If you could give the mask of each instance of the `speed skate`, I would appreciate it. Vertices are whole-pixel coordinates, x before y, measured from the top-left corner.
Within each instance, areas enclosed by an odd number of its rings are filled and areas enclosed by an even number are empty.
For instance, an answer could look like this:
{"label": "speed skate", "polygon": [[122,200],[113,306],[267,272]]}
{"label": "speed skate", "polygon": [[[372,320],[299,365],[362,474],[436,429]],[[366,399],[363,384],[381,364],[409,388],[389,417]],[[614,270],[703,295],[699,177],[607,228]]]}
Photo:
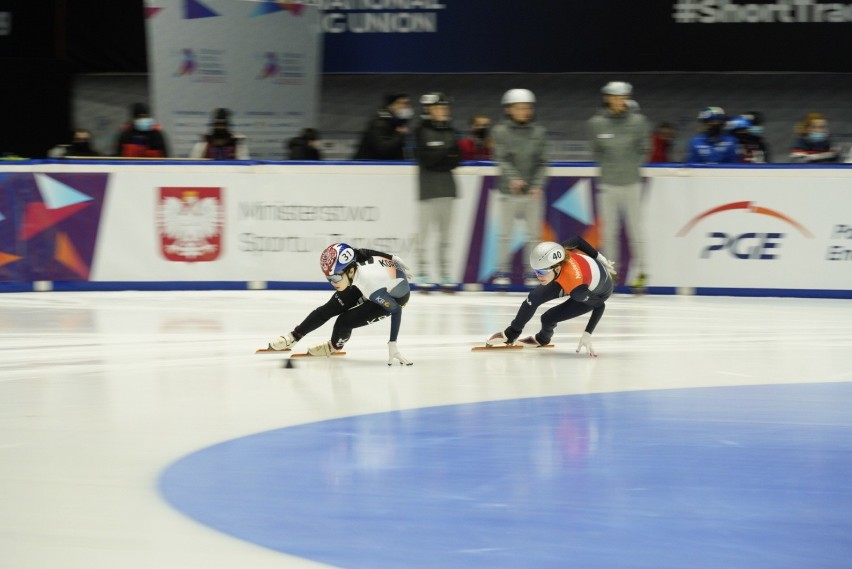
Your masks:
{"label": "speed skate", "polygon": [[301,353],[293,353],[291,349],[288,348],[284,350],[276,350],[268,347],[266,348],[260,348],[256,350],[256,354],[276,354],[288,355],[291,357],[319,357],[342,356],[346,355],[346,351],[337,351],[328,355],[330,356],[320,355],[316,356],[307,352]]}
{"label": "speed skate", "polygon": [[338,356],[345,356],[347,352],[343,351],[335,351],[328,355],[315,355],[307,352],[299,353],[294,353],[289,356],[292,358],[300,358],[304,357],[313,358],[322,358]]}
{"label": "speed skate", "polygon": [[276,350],[270,347],[266,347],[268,348],[261,348],[257,349],[255,353],[257,354],[264,353],[277,353],[282,354],[291,352],[291,349],[289,348],[282,350]]}
{"label": "speed skate", "polygon": [[555,347],[555,344],[550,344],[535,346],[526,346],[522,344],[500,344],[498,345],[493,345],[475,346],[471,348],[471,351],[496,350],[515,350],[530,349],[551,348]]}

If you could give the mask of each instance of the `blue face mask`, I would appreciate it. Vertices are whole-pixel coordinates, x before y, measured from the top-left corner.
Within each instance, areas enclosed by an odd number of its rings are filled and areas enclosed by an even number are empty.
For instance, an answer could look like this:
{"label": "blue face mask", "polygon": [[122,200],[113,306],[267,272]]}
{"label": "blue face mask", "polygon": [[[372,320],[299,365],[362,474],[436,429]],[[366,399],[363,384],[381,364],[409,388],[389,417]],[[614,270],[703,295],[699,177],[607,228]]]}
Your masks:
{"label": "blue face mask", "polygon": [[748,128],[748,132],[753,135],[756,136],[761,136],[763,133],[763,127],[761,126],[752,126]]}
{"label": "blue face mask", "polygon": [[828,134],[824,132],[811,132],[807,134],[807,139],[812,142],[822,142],[826,140],[828,136]]}
{"label": "blue face mask", "polygon": [[135,119],[134,124],[135,129],[141,131],[151,131],[155,123],[153,118],[147,117],[149,118],[143,118]]}

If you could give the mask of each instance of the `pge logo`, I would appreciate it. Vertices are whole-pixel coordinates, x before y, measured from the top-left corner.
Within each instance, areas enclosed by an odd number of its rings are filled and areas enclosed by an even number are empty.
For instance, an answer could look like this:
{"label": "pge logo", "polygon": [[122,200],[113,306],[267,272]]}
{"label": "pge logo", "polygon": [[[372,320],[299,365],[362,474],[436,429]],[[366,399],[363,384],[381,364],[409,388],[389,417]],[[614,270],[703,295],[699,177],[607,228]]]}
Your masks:
{"label": "pge logo", "polygon": [[[772,260],[778,258],[778,252],[787,234],[780,232],[758,232],[732,233],[715,231],[707,233],[710,243],[702,249],[701,258],[710,258],[714,253],[726,251],[735,258],[754,260]],[[725,204],[708,210],[696,216],[677,233],[677,237],[682,237],[689,233],[699,222],[715,214],[735,210],[744,210],[748,213],[768,216],[782,221],[791,226],[807,238],[813,238],[812,234],[803,226],[783,213],[760,206],[750,201],[742,201]]]}

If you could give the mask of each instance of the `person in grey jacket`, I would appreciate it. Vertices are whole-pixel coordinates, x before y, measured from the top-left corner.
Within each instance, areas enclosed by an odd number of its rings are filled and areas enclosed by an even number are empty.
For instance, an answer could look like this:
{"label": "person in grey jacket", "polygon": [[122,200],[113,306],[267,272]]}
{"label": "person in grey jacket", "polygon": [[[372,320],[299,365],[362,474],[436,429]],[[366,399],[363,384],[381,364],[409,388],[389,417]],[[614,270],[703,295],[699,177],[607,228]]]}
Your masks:
{"label": "person in grey jacket", "polygon": [[641,292],[646,283],[645,258],[645,244],[640,207],[641,201],[641,168],[650,152],[650,126],[645,116],[630,109],[629,103],[633,88],[629,83],[614,81],[606,84],[602,90],[604,107],[588,120],[588,135],[594,160],[598,163],[600,171],[598,190],[598,211],[602,226],[600,249],[618,264],[625,259],[619,248],[620,219],[624,219],[631,256],[631,261],[626,282],[636,292]]}
{"label": "person in grey jacket", "polygon": [[[501,97],[506,119],[494,128],[494,158],[500,171],[499,191],[500,230],[498,240],[498,265],[493,284],[499,287],[511,285],[512,257],[510,245],[514,220],[519,217],[525,222],[527,235],[523,259],[528,258],[533,247],[540,241],[545,205],[544,190],[547,172],[546,149],[546,128],[534,123],[534,107],[536,100],[532,92],[525,89],[511,89]],[[533,274],[528,274],[523,284],[530,287],[539,285]]]}
{"label": "person in grey jacket", "polygon": [[423,95],[420,100],[424,112],[421,122],[415,132],[415,156],[418,166],[419,207],[418,224],[419,237],[416,241],[416,254],[420,275],[416,283],[421,290],[428,291],[434,288],[434,271],[429,269],[430,264],[427,260],[431,228],[436,229],[438,245],[437,249],[438,269],[441,278],[440,285],[445,292],[453,292],[456,288],[450,265],[449,255],[453,210],[453,200],[458,196],[453,171],[460,163],[460,150],[458,146],[458,134],[450,122],[450,100],[444,93],[432,92]]}

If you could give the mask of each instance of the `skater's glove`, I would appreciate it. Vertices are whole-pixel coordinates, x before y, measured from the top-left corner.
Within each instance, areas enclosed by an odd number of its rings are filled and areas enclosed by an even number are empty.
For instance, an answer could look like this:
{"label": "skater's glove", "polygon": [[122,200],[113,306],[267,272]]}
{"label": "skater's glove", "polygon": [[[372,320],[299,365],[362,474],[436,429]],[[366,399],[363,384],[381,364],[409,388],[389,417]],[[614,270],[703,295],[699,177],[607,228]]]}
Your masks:
{"label": "skater's glove", "polygon": [[615,263],[609,260],[602,254],[598,253],[597,260],[602,264],[612,279],[617,275],[615,267]]}
{"label": "skater's glove", "polygon": [[411,270],[401,258],[393,254],[392,260],[403,273],[408,281],[413,281],[413,274]]}
{"label": "skater's glove", "polygon": [[391,340],[388,344],[388,366],[393,366],[394,360],[398,360],[401,366],[402,365],[410,366],[414,364],[399,353],[397,346],[397,342]]}
{"label": "skater's glove", "polygon": [[581,337],[580,341],[576,350],[577,354],[581,352],[581,349],[585,349],[590,357],[597,357],[597,355],[594,351],[592,346],[591,335],[589,332],[584,332]]}

